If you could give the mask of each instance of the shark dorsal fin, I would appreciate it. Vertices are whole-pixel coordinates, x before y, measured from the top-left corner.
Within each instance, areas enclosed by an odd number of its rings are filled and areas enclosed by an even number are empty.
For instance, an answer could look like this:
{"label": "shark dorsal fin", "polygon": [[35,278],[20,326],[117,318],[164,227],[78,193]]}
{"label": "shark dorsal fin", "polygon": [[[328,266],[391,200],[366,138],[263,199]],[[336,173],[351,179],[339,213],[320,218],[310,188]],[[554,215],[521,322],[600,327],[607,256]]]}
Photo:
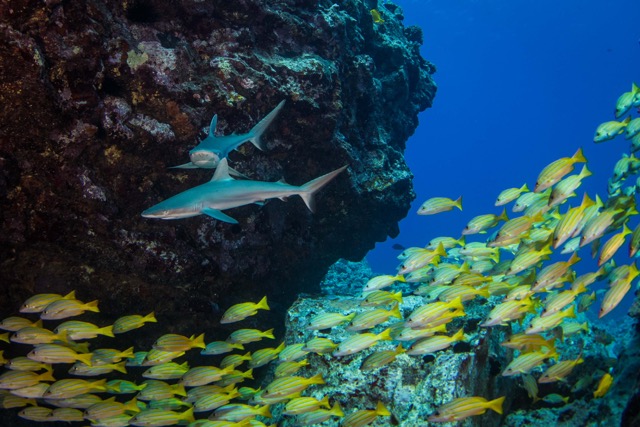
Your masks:
{"label": "shark dorsal fin", "polygon": [[212,119],[210,123],[209,132],[209,137],[215,137],[215,132],[217,125],[217,114],[215,114]]}
{"label": "shark dorsal fin", "polygon": [[229,168],[227,158],[222,158],[216,168],[215,172],[211,180],[212,181],[220,181],[233,180],[229,173]]}

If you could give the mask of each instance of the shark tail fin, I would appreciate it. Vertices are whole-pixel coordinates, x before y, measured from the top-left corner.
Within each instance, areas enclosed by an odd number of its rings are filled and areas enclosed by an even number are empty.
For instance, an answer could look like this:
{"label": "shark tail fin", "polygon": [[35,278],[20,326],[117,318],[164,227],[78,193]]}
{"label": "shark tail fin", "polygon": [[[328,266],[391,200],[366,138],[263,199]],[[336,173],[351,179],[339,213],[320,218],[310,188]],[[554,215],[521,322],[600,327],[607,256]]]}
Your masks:
{"label": "shark tail fin", "polygon": [[299,194],[311,212],[315,211],[314,193],[321,189],[325,185],[333,179],[339,174],[347,168],[347,166],[344,166],[331,172],[314,179],[301,186]]}
{"label": "shark tail fin", "polygon": [[249,132],[251,136],[249,140],[254,146],[260,150],[264,151],[265,148],[261,142],[261,137],[271,123],[276,117],[286,101],[283,100],[268,114],[253,127]]}

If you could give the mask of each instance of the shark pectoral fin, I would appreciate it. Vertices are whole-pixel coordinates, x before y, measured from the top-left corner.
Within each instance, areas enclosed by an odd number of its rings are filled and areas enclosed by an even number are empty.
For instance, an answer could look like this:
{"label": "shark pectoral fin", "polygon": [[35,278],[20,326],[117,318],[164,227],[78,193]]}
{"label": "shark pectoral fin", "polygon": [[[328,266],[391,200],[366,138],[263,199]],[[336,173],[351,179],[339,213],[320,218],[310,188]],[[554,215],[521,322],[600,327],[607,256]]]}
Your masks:
{"label": "shark pectoral fin", "polygon": [[249,140],[255,147],[264,152],[265,148],[261,141],[261,136],[266,130],[278,114],[286,102],[283,100],[268,114],[253,127],[248,133],[250,137]]}
{"label": "shark pectoral fin", "polygon": [[202,213],[211,217],[215,219],[229,223],[236,224],[238,224],[238,221],[231,217],[223,213],[222,211],[210,208],[203,208]]}
{"label": "shark pectoral fin", "polygon": [[239,178],[248,179],[249,179],[247,176],[234,169],[229,167],[229,174]]}
{"label": "shark pectoral fin", "polygon": [[172,166],[168,168],[175,169],[173,168],[186,169],[196,169],[199,167],[190,162],[189,163],[181,164],[183,165],[173,166]]}

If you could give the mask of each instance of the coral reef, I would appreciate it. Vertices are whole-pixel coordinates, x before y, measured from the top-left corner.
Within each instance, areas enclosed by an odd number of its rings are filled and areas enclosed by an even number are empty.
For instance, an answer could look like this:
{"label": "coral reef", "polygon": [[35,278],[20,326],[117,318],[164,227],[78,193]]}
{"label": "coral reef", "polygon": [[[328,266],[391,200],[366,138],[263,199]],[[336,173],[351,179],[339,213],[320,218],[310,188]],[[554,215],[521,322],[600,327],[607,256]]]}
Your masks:
{"label": "coral reef", "polygon": [[[65,292],[72,285],[83,298],[100,298],[103,308],[113,314],[151,310],[175,316],[177,324],[210,323],[212,309],[245,299],[258,287],[287,307],[300,289],[315,289],[327,269],[337,259],[359,260],[376,242],[398,233],[397,221],[406,215],[413,197],[411,174],[403,158],[404,144],[417,125],[417,113],[431,105],[436,89],[430,76],[436,69],[420,56],[421,30],[403,27],[401,8],[384,1],[238,1],[92,0],[85,2],[10,0],[0,4],[0,104],[12,107],[0,110],[0,280],[3,296],[0,312],[10,312],[17,302],[36,292]],[[288,103],[265,137],[266,152],[247,145],[231,155],[230,165],[256,180],[286,180],[295,185],[346,164],[350,169],[320,194],[317,212],[312,215],[298,199],[239,208],[233,213],[240,225],[225,224],[203,217],[172,222],[142,219],[139,212],[159,201],[211,178],[211,170],[178,171],[167,168],[188,161],[187,153],[204,135],[213,114],[219,114],[218,133],[245,132],[282,99]],[[385,24],[375,24],[368,10],[375,7],[381,11]]]}

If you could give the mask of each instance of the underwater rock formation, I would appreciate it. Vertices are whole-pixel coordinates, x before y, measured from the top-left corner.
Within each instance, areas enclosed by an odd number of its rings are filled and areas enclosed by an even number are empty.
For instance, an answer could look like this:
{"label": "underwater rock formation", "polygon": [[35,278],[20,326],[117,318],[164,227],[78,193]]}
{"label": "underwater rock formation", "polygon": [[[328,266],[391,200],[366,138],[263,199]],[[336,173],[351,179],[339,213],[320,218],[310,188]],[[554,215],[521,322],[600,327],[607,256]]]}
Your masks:
{"label": "underwater rock formation", "polygon": [[[398,233],[397,222],[405,216],[414,197],[410,172],[403,158],[405,143],[417,125],[417,113],[430,106],[436,89],[430,76],[436,69],[420,56],[421,30],[402,26],[402,11],[392,3],[372,1],[234,1],[92,0],[84,2],[9,0],[0,4],[0,103],[5,106],[0,112],[0,280],[3,296],[0,312],[8,312],[29,294],[77,289],[80,297],[100,299],[103,309],[113,314],[150,310],[175,314],[176,322],[194,323],[193,312],[209,319],[211,311],[254,294],[256,287],[288,304],[299,290],[316,287],[329,265],[340,258],[359,260],[376,242]],[[204,216],[172,222],[142,219],[139,212],[166,198],[211,179],[211,170],[172,170],[167,168],[188,161],[187,153],[204,135],[212,116],[217,113],[219,134],[244,133],[283,99],[287,103],[265,137],[267,148],[263,153],[247,143],[231,155],[230,165],[253,179],[273,181],[284,177],[295,185],[347,164],[349,169],[319,194],[317,213],[311,214],[296,196],[286,204],[279,201],[233,210],[240,225],[225,224]],[[378,7],[385,23],[375,24],[368,10]]]}

